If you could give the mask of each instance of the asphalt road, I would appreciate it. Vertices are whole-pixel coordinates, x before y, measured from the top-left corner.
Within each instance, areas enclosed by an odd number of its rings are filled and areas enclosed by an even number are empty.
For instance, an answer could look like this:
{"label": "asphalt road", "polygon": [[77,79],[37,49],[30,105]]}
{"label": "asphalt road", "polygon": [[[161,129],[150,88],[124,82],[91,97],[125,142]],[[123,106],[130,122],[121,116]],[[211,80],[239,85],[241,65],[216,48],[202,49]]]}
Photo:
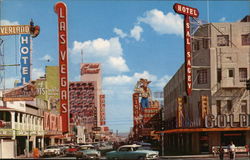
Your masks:
{"label": "asphalt road", "polygon": [[[219,158],[161,158],[158,160],[219,160]],[[47,158],[42,158],[45,159],[77,159],[74,157],[49,157]],[[250,160],[250,157],[246,158],[248,157],[236,157],[236,159],[234,160]],[[102,157],[101,160],[106,160],[106,158],[104,157]],[[229,160],[229,158],[227,157],[225,157],[224,160]]]}

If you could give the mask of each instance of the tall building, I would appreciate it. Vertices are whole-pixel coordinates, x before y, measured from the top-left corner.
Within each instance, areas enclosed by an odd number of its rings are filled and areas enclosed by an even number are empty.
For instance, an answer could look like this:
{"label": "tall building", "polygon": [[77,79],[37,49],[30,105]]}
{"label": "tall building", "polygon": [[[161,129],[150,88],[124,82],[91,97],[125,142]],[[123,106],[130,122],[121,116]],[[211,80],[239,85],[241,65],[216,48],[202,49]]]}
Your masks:
{"label": "tall building", "polygon": [[102,92],[102,75],[101,64],[99,63],[82,63],[80,67],[81,67],[81,78],[80,78],[82,82],[86,82],[93,81],[96,83],[96,88],[95,92],[96,96],[96,113],[97,127],[99,127],[102,125],[100,124],[105,124],[105,96]]}
{"label": "tall building", "polygon": [[249,18],[244,18],[242,21],[233,23],[213,23],[201,25],[198,30],[194,33],[192,41],[192,66],[193,80],[192,92],[190,96],[186,96],[185,85],[185,66],[183,64],[164,88],[164,117],[165,126],[164,147],[166,151],[171,152],[199,154],[205,152],[212,152],[212,146],[227,146],[232,140],[236,146],[243,146],[250,143],[250,93],[246,89],[246,80],[250,78],[250,25]]}

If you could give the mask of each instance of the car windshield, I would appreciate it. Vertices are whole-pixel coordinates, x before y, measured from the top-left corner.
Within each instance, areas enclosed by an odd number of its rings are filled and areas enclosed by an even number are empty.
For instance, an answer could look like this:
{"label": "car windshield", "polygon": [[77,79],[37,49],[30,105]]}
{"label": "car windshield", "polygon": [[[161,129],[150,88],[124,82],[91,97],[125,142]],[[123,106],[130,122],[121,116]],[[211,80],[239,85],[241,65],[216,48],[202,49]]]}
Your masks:
{"label": "car windshield", "polygon": [[81,145],[80,150],[84,150],[93,149],[95,148],[92,146],[82,146]]}
{"label": "car windshield", "polygon": [[58,148],[58,146],[48,146],[46,149]]}
{"label": "car windshield", "polygon": [[143,146],[139,147],[136,147],[135,150],[152,150],[151,147],[147,146]]}

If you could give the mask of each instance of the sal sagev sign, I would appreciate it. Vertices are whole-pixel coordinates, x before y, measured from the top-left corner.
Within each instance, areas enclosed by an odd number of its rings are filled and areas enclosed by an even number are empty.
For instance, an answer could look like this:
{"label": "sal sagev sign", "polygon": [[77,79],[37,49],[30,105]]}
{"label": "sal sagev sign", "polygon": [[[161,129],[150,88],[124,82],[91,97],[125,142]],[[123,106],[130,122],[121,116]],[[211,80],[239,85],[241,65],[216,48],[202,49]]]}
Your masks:
{"label": "sal sagev sign", "polygon": [[69,118],[69,111],[68,113],[69,107],[69,98],[68,93],[69,95],[68,76],[68,58],[67,39],[67,9],[66,4],[62,2],[58,2],[54,7],[55,11],[58,16],[58,27],[59,55],[59,67],[60,87],[60,111],[62,119],[62,129],[63,133],[64,133],[68,132]]}
{"label": "sal sagev sign", "polygon": [[185,40],[184,38],[185,46],[185,70],[186,88],[186,92],[188,96],[191,95],[192,89],[192,67],[191,62],[192,58],[191,49],[191,43],[190,26],[190,16],[193,17],[197,18],[199,15],[198,9],[187,6],[181,4],[175,3],[175,4],[173,7],[176,13],[183,14],[184,16],[184,34]]}
{"label": "sal sagev sign", "polygon": [[216,115],[208,114],[210,115],[206,115],[205,120],[205,127],[208,128],[221,128],[232,127],[230,128],[238,127],[242,127],[240,128],[246,127],[250,127],[250,115],[246,114],[239,114],[239,121],[237,122],[235,122],[234,115],[232,114],[229,115],[223,114],[215,116]]}

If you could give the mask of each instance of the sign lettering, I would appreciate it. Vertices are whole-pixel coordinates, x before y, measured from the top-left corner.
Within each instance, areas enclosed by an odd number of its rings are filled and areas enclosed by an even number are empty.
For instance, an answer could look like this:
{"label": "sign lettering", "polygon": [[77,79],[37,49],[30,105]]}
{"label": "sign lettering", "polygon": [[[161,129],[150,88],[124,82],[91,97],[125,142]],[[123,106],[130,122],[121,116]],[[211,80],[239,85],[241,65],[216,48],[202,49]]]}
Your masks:
{"label": "sign lettering", "polygon": [[66,4],[62,2],[58,2],[55,6],[55,12],[57,13],[58,17],[58,21],[59,47],[59,67],[60,87],[60,110],[62,118],[62,129],[63,133],[64,133],[68,132],[69,118],[68,108],[69,104],[69,97],[68,92],[69,94],[68,77],[68,63],[67,44],[67,9]]}
{"label": "sign lettering", "polygon": [[183,14],[184,16],[184,29],[185,53],[185,68],[186,86],[186,92],[188,96],[191,95],[192,89],[192,74],[191,55],[191,44],[190,27],[190,21],[189,16],[198,18],[197,17],[199,16],[199,13],[197,9],[195,8],[191,8],[191,7],[176,3],[175,2],[174,7],[173,7],[176,13]]}

